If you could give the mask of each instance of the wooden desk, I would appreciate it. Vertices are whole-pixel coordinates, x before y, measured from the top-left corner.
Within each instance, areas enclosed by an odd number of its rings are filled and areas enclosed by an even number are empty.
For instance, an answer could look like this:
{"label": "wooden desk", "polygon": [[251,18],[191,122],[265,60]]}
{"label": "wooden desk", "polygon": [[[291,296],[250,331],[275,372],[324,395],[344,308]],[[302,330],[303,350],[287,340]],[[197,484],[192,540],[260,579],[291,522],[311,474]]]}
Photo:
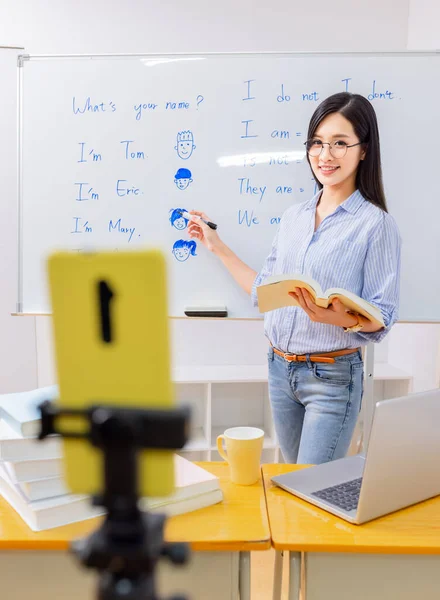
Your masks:
{"label": "wooden desk", "polygon": [[[224,463],[197,463],[219,477],[224,494],[224,501],[220,504],[169,519],[166,524],[165,535],[167,541],[188,541],[194,551],[189,565],[179,568],[161,561],[158,571],[158,590],[163,597],[184,590],[193,600],[219,600],[243,598],[250,598],[250,551],[270,549],[270,536],[262,480],[253,486],[235,486],[229,482],[228,466]],[[93,600],[96,596],[96,573],[80,569],[73,557],[66,552],[71,540],[88,535],[100,522],[99,518],[41,532],[32,532],[4,500],[0,498],[0,575],[2,598],[45,600],[49,598],[61,598],[65,600]]]}
{"label": "wooden desk", "polygon": [[[440,496],[362,525],[353,525],[315,506],[292,495],[271,483],[272,476],[307,467],[300,465],[271,464],[263,466],[264,481],[273,548],[279,551],[288,551],[290,555],[290,567],[289,600],[300,598],[300,572],[303,567],[305,575],[303,582],[306,600],[372,600],[438,600],[440,596]],[[274,596],[279,597],[281,570],[282,563],[278,553],[276,564],[276,579],[279,583],[274,589]]]}

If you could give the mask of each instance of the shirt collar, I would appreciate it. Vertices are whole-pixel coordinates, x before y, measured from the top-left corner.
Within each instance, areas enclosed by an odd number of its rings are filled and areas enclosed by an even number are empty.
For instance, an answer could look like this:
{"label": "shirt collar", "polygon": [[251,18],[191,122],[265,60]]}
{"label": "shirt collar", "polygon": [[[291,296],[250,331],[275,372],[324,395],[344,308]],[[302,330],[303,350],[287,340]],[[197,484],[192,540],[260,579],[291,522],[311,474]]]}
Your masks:
{"label": "shirt collar", "polygon": [[322,190],[320,190],[310,199],[312,200],[307,201],[305,205],[305,210],[315,210]]}
{"label": "shirt collar", "polygon": [[[341,208],[348,212],[354,214],[358,211],[360,207],[365,201],[359,190],[355,190],[343,203],[338,206],[337,210]],[[306,203],[305,210],[315,210],[321,194],[321,189],[312,197],[312,199]]]}

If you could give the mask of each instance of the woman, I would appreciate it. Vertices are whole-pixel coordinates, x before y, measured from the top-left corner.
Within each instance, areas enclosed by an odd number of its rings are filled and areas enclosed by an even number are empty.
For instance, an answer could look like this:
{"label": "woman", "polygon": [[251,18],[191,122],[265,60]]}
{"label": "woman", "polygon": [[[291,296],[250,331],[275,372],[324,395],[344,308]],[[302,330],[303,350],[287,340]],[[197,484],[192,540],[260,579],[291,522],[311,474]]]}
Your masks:
{"label": "woman", "polygon": [[[244,263],[222,242],[217,233],[196,218],[188,224],[188,232],[218,256],[235,279],[256,303],[256,287],[270,275],[297,272],[309,275],[320,283],[322,289],[337,287],[348,289],[379,308],[386,326],[379,329],[364,317],[348,312],[340,301],[336,300],[326,309],[317,307],[306,290],[297,288],[291,292],[298,300],[301,307],[286,307],[265,314],[265,333],[269,340],[269,392],[276,431],[285,461],[291,463],[318,464],[344,457],[348,449],[361,405],[363,390],[363,365],[360,347],[368,343],[381,341],[397,318],[400,268],[400,236],[395,222],[387,211],[382,182],[378,126],[373,106],[362,95],[339,93],[324,100],[317,108],[310,121],[306,146],[307,158],[320,191],[310,201],[290,207],[283,215],[270,253],[261,271],[257,273]],[[192,212],[208,220],[203,212]]]}

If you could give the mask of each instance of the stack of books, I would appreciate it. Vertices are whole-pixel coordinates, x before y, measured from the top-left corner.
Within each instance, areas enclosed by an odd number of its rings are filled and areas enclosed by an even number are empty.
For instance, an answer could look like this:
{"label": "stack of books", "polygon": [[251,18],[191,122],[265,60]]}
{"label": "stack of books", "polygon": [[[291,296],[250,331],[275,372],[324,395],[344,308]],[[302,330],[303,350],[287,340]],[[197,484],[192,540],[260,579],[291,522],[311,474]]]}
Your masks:
{"label": "stack of books", "polygon": [[[40,531],[95,517],[104,513],[101,508],[93,507],[89,496],[70,494],[63,475],[62,442],[59,436],[53,435],[42,441],[37,439],[40,428],[40,412],[37,407],[45,400],[57,400],[59,387],[55,385],[27,392],[0,395],[0,494],[22,518],[33,531]],[[142,498],[141,503],[143,509],[167,514],[169,516],[181,514],[221,502],[223,498],[218,478],[207,471],[176,454],[175,459],[175,491],[172,495],[162,498]]]}
{"label": "stack of books", "polygon": [[58,386],[51,386],[27,392],[9,394],[0,396],[0,494],[15,510],[33,531],[40,531],[83,520],[102,514],[102,510],[92,506],[88,496],[69,494],[63,475],[62,444],[59,436],[50,436],[43,441],[37,439],[40,429],[40,412],[37,407],[45,400],[55,400],[58,395]]}

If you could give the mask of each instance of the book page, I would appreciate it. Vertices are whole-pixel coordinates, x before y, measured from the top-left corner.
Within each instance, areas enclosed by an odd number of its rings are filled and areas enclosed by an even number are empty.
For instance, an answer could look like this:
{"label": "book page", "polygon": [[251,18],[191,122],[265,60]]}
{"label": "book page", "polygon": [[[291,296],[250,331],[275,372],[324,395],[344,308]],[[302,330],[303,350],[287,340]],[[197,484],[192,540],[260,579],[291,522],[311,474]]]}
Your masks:
{"label": "book page", "polygon": [[312,278],[306,275],[298,273],[291,274],[287,274],[277,275],[270,276],[263,281],[262,285],[269,285],[274,284],[280,282],[288,282],[292,284],[292,292],[294,287],[304,287],[310,291],[313,296],[322,296],[323,292],[321,287],[319,283]]}
{"label": "book page", "polygon": [[338,297],[347,309],[360,314],[376,324],[384,326],[384,323],[381,311],[376,307],[367,301],[361,298],[355,294],[346,290],[339,288],[332,288],[327,290],[328,296],[328,304],[331,304],[331,300],[336,297]]}

